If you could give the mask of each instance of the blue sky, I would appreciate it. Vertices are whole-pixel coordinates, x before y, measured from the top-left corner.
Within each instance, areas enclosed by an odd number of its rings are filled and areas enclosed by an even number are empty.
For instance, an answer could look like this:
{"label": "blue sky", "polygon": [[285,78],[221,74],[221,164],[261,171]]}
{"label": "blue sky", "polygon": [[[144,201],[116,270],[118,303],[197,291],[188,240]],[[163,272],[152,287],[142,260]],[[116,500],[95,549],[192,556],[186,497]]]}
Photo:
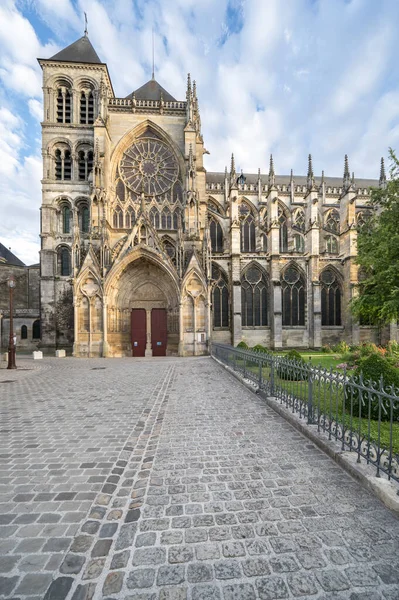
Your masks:
{"label": "blue sky", "polygon": [[399,2],[394,0],[209,0],[3,0],[0,4],[0,241],[9,246],[28,264],[38,261],[41,158],[40,122],[42,110],[41,70],[35,58],[49,57],[81,36],[84,29],[84,11],[88,13],[90,38],[100,57],[108,66],[116,95],[124,97],[151,77],[151,29],[155,30],[156,78],[175,98],[184,99],[187,71],[197,82],[205,144],[210,153],[206,160],[207,170],[223,170],[234,151],[237,166],[246,172],[267,171],[270,151],[273,155],[277,173],[306,174],[307,154],[312,153],[315,174],[342,175],[344,153],[349,155],[350,167],[358,177],[378,177],[380,156],[387,156],[389,146],[397,149],[399,134],[399,63],[397,59],[397,29],[399,21]]}

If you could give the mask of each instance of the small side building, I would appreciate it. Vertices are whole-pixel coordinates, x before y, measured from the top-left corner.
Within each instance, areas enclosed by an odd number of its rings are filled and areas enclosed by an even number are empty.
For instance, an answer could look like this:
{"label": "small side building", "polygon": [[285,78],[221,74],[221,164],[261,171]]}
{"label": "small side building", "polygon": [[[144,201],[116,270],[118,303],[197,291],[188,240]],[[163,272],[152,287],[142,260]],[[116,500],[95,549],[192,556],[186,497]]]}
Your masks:
{"label": "small side building", "polygon": [[35,350],[40,342],[41,333],[40,320],[40,264],[27,266],[0,242],[0,342],[1,352],[7,352],[9,340],[9,289],[7,281],[12,274],[17,282],[13,293],[14,315],[14,331],[17,337],[17,351],[30,351]]}

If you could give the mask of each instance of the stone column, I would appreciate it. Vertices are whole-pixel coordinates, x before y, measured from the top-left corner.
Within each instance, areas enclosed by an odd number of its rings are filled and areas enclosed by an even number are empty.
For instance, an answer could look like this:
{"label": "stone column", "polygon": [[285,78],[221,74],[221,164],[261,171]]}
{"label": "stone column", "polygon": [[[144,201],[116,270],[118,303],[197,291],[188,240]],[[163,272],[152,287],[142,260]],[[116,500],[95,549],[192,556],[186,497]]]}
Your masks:
{"label": "stone column", "polygon": [[179,355],[179,356],[183,356],[184,335],[183,330],[183,303],[179,301],[179,345],[177,351]]}
{"label": "stone column", "polygon": [[107,340],[108,328],[108,320],[107,305],[105,301],[103,301],[103,344],[102,353],[103,357],[108,357],[108,344]]}
{"label": "stone column", "polygon": [[272,321],[271,325],[272,333],[272,344],[273,348],[277,350],[282,348],[283,343],[282,340],[282,305],[281,288],[281,284],[279,280],[274,280],[276,281],[272,281]]}
{"label": "stone column", "polygon": [[[322,344],[321,325],[321,287],[319,282],[313,282],[312,286],[313,300],[313,326],[310,332],[313,334],[309,336],[309,345],[314,348],[321,348]],[[311,315],[308,311],[308,318],[310,322]],[[310,306],[309,302],[307,306]]]}
{"label": "stone column", "polygon": [[74,335],[73,352],[73,356],[75,357],[79,356],[78,347],[78,339],[79,321],[78,300],[75,296],[73,301],[74,305]]}
{"label": "stone column", "polygon": [[242,317],[241,294],[241,281],[233,281],[232,290],[232,316],[233,320],[232,327],[232,342],[233,346],[237,346],[237,344],[241,342],[242,338]]}
{"label": "stone column", "polygon": [[146,309],[146,328],[147,332],[146,333],[147,339],[146,343],[145,356],[148,357],[152,357],[151,335],[151,309]]}

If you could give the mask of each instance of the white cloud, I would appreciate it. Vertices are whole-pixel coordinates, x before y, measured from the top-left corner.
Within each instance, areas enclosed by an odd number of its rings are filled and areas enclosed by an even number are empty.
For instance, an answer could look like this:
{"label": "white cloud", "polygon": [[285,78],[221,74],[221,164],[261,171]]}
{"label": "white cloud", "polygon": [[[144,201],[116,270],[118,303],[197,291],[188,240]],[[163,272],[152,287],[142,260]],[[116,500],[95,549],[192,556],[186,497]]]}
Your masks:
{"label": "white cloud", "polygon": [[[208,170],[223,170],[234,150],[237,165],[246,171],[267,170],[270,151],[274,154],[277,172],[305,174],[308,152],[312,152],[315,172],[342,175],[344,153],[349,153],[350,165],[360,177],[378,176],[379,157],[399,142],[399,65],[397,61],[393,26],[399,19],[399,1],[387,0],[375,3],[362,0],[282,1],[276,0],[188,0],[135,2],[131,0],[31,0],[2,0],[0,8],[0,104],[4,110],[0,112],[0,202],[3,216],[5,206],[7,226],[0,227],[0,239],[20,230],[27,253],[38,233],[41,167],[40,142],[24,124],[22,115],[15,111],[13,97],[24,98],[31,116],[38,123],[42,117],[41,92],[41,73],[35,57],[49,57],[81,36],[84,28],[83,11],[88,13],[90,39],[100,57],[108,65],[116,95],[125,96],[151,77],[151,40],[153,26],[155,30],[156,79],[178,99],[185,99],[186,74],[190,71],[197,84],[205,144],[211,155],[204,158]],[[24,12],[27,7],[46,23],[47,45],[41,40]]]}

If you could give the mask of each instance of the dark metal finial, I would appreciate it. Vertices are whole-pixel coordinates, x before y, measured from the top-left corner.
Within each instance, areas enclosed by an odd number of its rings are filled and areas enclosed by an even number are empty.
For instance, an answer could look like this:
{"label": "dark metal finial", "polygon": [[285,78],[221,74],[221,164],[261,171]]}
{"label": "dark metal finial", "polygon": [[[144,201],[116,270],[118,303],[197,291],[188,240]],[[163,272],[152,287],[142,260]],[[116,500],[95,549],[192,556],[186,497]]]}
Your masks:
{"label": "dark metal finial", "polygon": [[88,34],[88,25],[87,14],[88,13],[84,12],[85,22],[85,27],[84,34],[87,38]]}

